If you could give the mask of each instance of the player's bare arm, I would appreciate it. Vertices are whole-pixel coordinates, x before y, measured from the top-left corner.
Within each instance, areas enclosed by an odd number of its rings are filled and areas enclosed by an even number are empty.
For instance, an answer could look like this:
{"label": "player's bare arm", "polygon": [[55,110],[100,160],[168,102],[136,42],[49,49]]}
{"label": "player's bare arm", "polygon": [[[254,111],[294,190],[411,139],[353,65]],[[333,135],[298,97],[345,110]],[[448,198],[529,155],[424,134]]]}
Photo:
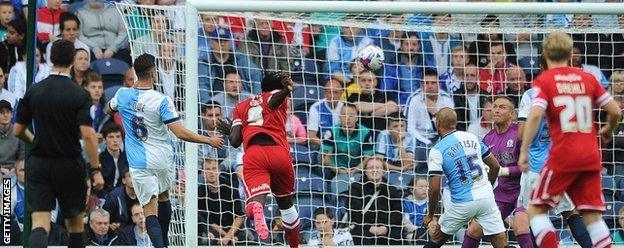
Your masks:
{"label": "player's bare arm", "polygon": [[34,139],[34,135],[27,129],[25,125],[19,123],[15,123],[13,129],[13,134],[18,138],[25,142],[32,143]]}
{"label": "player's bare arm", "polygon": [[438,203],[440,199],[440,189],[441,175],[433,175],[429,177],[429,188],[428,192],[429,202],[427,215],[424,218],[423,226],[428,229],[429,224],[434,218],[438,208]]}
{"label": "player's bare arm", "polygon": [[608,142],[612,139],[613,132],[619,121],[622,116],[620,107],[618,105],[615,100],[611,100],[601,108],[607,112],[607,124],[600,129],[600,134],[602,137],[604,142]]}
{"label": "player's bare arm", "polygon": [[242,143],[242,125],[234,125],[234,127],[229,119],[224,120],[220,118],[217,122],[217,128],[220,133],[229,137],[230,145],[235,148],[239,148]]}
{"label": "player's bare arm", "polygon": [[169,129],[173,132],[176,137],[183,140],[188,142],[199,143],[209,144],[211,146],[215,148],[222,148],[224,143],[222,137],[217,137],[203,136],[195,133],[189,130],[183,126],[181,122],[178,121],[168,124]]}
{"label": "player's bare arm", "polygon": [[501,168],[499,163],[495,156],[491,154],[490,154],[482,160],[486,163],[485,164],[489,167],[488,175],[488,179],[492,185],[494,184],[498,176],[500,168]]}
{"label": "player's bare arm", "polygon": [[268,103],[269,108],[273,109],[277,109],[284,101],[294,88],[294,83],[291,78],[289,74],[285,73],[280,73],[283,74],[279,76],[281,76],[282,84],[284,88],[271,96]]}
{"label": "player's bare arm", "polygon": [[104,180],[100,170],[101,168],[99,159],[98,146],[98,136],[96,132],[92,126],[80,125],[80,130],[84,144],[86,152],[90,162],[92,172],[90,173],[93,178],[93,187],[100,190],[104,187]]}
{"label": "player's bare arm", "polygon": [[[537,106],[533,106],[530,111],[522,128],[523,132],[522,140],[531,140],[536,135],[539,125],[539,124],[543,117],[545,110],[543,107]],[[520,150],[520,155],[518,161],[518,165],[521,171],[526,172],[529,168],[528,151],[530,142],[522,142]]]}

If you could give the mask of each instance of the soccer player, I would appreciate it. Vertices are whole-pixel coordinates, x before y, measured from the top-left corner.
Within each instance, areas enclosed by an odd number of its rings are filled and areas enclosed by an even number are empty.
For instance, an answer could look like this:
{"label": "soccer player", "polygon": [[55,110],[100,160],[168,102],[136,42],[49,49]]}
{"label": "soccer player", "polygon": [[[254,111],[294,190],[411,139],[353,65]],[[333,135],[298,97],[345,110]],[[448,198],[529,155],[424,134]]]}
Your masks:
{"label": "soccer player", "polygon": [[[518,198],[518,206],[517,210],[525,210],[529,207],[531,192],[533,188],[538,182],[539,177],[543,167],[546,162],[551,145],[550,135],[548,131],[546,119],[542,118],[536,133],[532,140],[525,141],[530,142],[529,149],[529,158],[528,167],[521,168],[523,172],[520,179],[520,194]],[[554,208],[554,212],[563,216],[571,231],[572,235],[582,248],[592,247],[592,241],[579,213],[574,209],[574,205],[567,194],[564,193],[560,200],[559,204]],[[529,113],[531,106],[531,102],[535,96],[535,89],[530,89],[523,94],[518,111],[519,130],[518,133],[520,139],[523,135],[524,123]],[[521,221],[528,223],[528,215],[525,213],[515,215],[514,221]]]}
{"label": "soccer player", "polygon": [[138,200],[143,207],[146,218],[146,227],[153,246],[159,248],[167,245],[167,237],[171,216],[171,204],[169,200],[169,191],[174,181],[173,152],[172,145],[174,141],[170,136],[167,127],[178,138],[185,141],[208,144],[218,149],[223,146],[223,137],[209,137],[199,135],[185,128],[182,123],[171,98],[153,90],[153,85],[157,78],[155,59],[151,54],[142,54],[135,59],[134,68],[138,79],[132,88],[122,87],[106,106],[106,111],[110,114],[117,111],[121,114],[126,132],[125,141],[130,174]]}
{"label": "soccer player", "polygon": [[[436,113],[436,129],[441,138],[435,146],[429,152],[429,205],[428,212],[424,219],[424,226],[429,228],[430,240],[424,247],[440,247],[459,229],[474,219],[482,226],[484,234],[490,237],[491,242],[494,247],[501,248],[506,246],[507,242],[504,225],[498,208],[495,201],[492,187],[499,173],[500,165],[487,146],[480,141],[474,134],[456,130],[457,122],[457,115],[453,109],[444,107]],[[446,176],[450,190],[451,202],[440,217],[439,223],[436,223],[434,215],[438,206],[441,174]],[[486,172],[484,161],[490,168],[489,172]]]}
{"label": "soccer player", "polygon": [[[514,116],[515,106],[511,99],[504,96],[500,96],[495,99],[493,105],[493,114],[494,128],[484,136],[483,142],[491,148],[491,152],[501,164],[501,168],[498,174],[498,183],[494,191],[495,199],[501,214],[501,219],[504,220],[514,212],[513,222],[512,226],[521,248],[532,248],[533,244],[528,226],[528,219],[524,209],[516,209],[517,201],[520,191],[520,184],[519,184],[521,172],[517,164],[520,146],[520,142],[518,136],[518,126],[514,121]],[[479,241],[483,235],[482,228],[477,222],[473,221],[469,225],[462,244],[462,248],[473,247],[478,247]]]}
{"label": "soccer player", "polygon": [[[602,88],[594,77],[578,68],[569,67],[573,42],[569,35],[562,32],[552,32],[545,38],[543,45],[543,54],[548,68],[534,82],[535,97],[524,126],[523,140],[531,140],[536,134],[545,113],[552,138],[552,145],[546,164],[542,170],[538,186],[533,189],[531,196],[531,204],[528,210],[530,225],[539,247],[557,247],[557,239],[555,230],[548,216],[548,211],[557,205],[564,192],[567,192],[573,203],[582,214],[594,247],[611,247],[611,240],[608,227],[602,218],[602,213],[605,209],[604,201],[601,190],[601,163],[596,130],[594,126],[592,110],[594,106],[603,108],[607,114],[607,124],[601,128],[600,134],[605,141],[610,140],[617,122],[621,116],[620,109],[609,93]],[[523,142],[521,149],[519,164],[523,169],[528,167],[529,142]]]}
{"label": "soccer player", "polygon": [[256,232],[261,239],[267,239],[269,235],[269,230],[266,223],[263,206],[267,194],[273,192],[280,210],[286,237],[290,247],[297,247],[299,240],[299,218],[298,213],[293,203],[294,185],[295,176],[290,155],[290,147],[286,139],[285,123],[287,114],[287,97],[293,89],[293,82],[288,74],[280,72],[268,72],[262,80],[261,85],[262,93],[241,102],[236,106],[233,112],[233,120],[231,124],[220,120],[218,126],[222,134],[229,135],[230,143],[235,149],[242,144],[245,152],[243,158],[243,178],[247,200],[246,212],[249,219],[253,219]]}

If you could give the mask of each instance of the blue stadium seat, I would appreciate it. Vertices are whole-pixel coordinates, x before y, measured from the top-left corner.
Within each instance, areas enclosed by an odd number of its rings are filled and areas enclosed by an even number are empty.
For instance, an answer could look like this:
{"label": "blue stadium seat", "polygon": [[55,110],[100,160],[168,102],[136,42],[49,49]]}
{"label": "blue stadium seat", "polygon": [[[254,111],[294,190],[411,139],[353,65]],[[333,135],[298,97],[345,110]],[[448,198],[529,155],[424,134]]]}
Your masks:
{"label": "blue stadium seat", "polygon": [[398,188],[399,189],[405,189],[412,179],[414,175],[409,173],[403,172],[398,172],[392,171],[388,173],[386,177],[389,184],[394,186]]}
{"label": "blue stadium seat", "polygon": [[318,66],[314,59],[310,59],[304,58],[302,59],[294,59],[291,64],[292,65],[291,70],[291,74],[294,81],[306,85],[319,85],[323,76],[321,74],[322,67]]}
{"label": "blue stadium seat", "polygon": [[293,160],[293,164],[312,164],[312,158],[311,156],[313,155],[308,147],[304,145],[296,144],[290,144],[291,148],[291,152],[290,153],[291,157]]}
{"label": "blue stadium seat", "polygon": [[609,175],[603,175],[602,178],[602,184],[603,190],[609,190],[614,191],[615,189],[615,184],[614,177]]}
{"label": "blue stadium seat", "polygon": [[337,194],[346,194],[346,193],[349,189],[352,183],[356,182],[361,180],[363,174],[359,173],[355,173],[357,174],[340,174],[335,176],[330,183],[330,188],[332,193]]}
{"label": "blue stadium seat", "polygon": [[115,95],[117,91],[118,91],[120,87],[121,89],[121,85],[115,85],[107,88],[104,93],[104,96],[107,102],[111,100]]}
{"label": "blue stadium seat", "polygon": [[104,82],[104,88],[106,89],[112,86],[119,85],[123,85],[124,74],[129,67],[129,65],[124,61],[112,58],[105,58],[93,61],[90,66],[94,71],[101,75]]}
{"label": "blue stadium seat", "polygon": [[296,170],[296,189],[298,195],[322,195],[326,191],[327,187],[325,180],[321,177],[315,173],[311,171],[309,167],[305,166],[298,166]]}

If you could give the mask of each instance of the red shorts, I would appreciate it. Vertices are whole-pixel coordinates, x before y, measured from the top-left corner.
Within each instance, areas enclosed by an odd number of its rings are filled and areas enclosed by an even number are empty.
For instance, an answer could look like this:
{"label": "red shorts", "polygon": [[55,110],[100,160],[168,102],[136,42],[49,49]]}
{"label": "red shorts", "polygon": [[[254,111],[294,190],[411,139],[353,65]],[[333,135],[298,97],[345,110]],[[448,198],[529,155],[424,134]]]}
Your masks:
{"label": "red shorts", "polygon": [[575,172],[563,171],[555,171],[546,166],[541,172],[539,185],[531,192],[531,204],[536,205],[547,205],[553,208],[558,204],[560,199],[563,195],[563,193],[567,193],[578,210],[591,210],[602,211],[606,210],[604,203],[604,198],[602,192],[601,171],[579,171]]}
{"label": "red shorts", "polygon": [[267,194],[272,192],[276,197],[281,197],[294,195],[295,175],[289,150],[279,146],[264,146],[254,145],[247,148],[243,156],[243,178],[247,200],[258,195]]}

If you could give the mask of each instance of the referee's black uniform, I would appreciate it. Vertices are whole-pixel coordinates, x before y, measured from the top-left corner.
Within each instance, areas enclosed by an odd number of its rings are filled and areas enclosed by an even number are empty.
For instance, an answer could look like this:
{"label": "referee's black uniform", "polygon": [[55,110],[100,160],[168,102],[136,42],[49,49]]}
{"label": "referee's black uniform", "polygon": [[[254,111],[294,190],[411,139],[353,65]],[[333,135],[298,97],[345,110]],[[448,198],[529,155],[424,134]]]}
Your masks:
{"label": "referee's black uniform", "polygon": [[63,218],[72,218],[85,211],[86,193],[86,177],[85,164],[81,156],[81,146],[79,140],[81,136],[79,125],[92,126],[92,120],[90,116],[91,99],[88,93],[71,80],[69,75],[57,74],[51,74],[48,78],[32,86],[26,93],[18,108],[17,122],[27,127],[34,119],[34,129],[36,133],[30,155],[27,159],[25,175],[27,182],[25,191],[29,193],[28,202],[28,208],[29,212],[50,211],[55,208],[55,198],[58,199]]}

